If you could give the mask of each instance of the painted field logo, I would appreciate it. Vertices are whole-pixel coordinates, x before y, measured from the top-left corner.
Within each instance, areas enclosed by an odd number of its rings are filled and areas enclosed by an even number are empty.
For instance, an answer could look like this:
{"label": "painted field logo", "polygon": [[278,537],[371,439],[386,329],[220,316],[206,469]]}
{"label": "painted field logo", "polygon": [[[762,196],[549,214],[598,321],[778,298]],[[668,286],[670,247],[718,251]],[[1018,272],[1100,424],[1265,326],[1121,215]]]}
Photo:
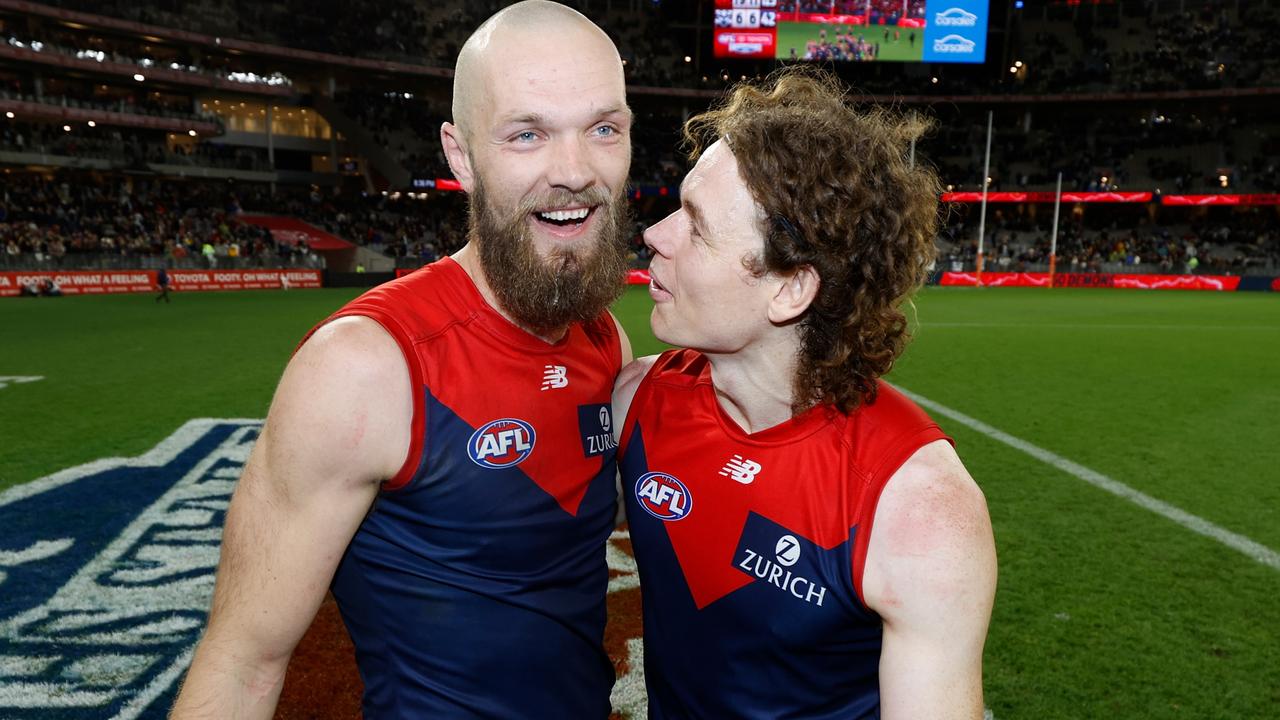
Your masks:
{"label": "painted field logo", "polygon": [[639,505],[651,515],[665,521],[676,521],[687,517],[692,507],[692,499],[685,485],[672,475],[660,472],[649,472],[640,477],[635,486],[635,492]]}
{"label": "painted field logo", "polygon": [[512,417],[492,421],[475,431],[469,439],[467,448],[469,456],[477,464],[490,469],[501,469],[518,465],[530,455],[535,445],[536,435],[532,426],[526,422]]}
{"label": "painted field logo", "polygon": [[0,493],[0,673],[0,717],[38,720],[164,718],[201,632],[211,598],[225,512],[232,491],[260,429],[260,420],[192,420],[145,455],[130,459],[105,459],[65,471]]}

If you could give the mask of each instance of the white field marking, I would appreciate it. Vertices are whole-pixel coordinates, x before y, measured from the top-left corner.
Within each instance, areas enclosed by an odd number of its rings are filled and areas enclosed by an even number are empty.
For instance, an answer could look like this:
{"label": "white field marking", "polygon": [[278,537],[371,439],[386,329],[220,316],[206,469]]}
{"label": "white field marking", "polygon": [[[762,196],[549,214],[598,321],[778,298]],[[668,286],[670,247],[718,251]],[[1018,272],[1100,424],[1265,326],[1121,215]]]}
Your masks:
{"label": "white field marking", "polygon": [[23,384],[43,380],[44,376],[0,376],[0,389],[4,389],[10,384]]}
{"label": "white field marking", "polygon": [[628,669],[626,674],[618,677],[611,691],[611,702],[613,710],[629,720],[641,720],[648,716],[647,693],[644,680],[643,643],[642,638],[631,638],[626,642]]}
{"label": "white field marking", "polygon": [[1219,542],[1242,553],[1261,564],[1280,571],[1280,553],[1237,533],[1232,532],[1163,501],[1156,499],[1107,476],[995,428],[974,418],[899,387],[895,386],[905,395],[923,407],[962,424],[980,433],[1025,453],[1096,487],[1118,496],[1170,520],[1187,529]]}
{"label": "white field marking", "polygon": [[[103,611],[67,615],[60,621],[71,625],[118,619],[134,596],[144,594],[171,610],[189,609],[193,598],[200,598],[195,607],[206,607],[213,588],[213,575],[174,581],[169,588],[142,588],[140,593],[128,588],[104,595],[94,584],[127,549],[137,546],[147,528],[160,524],[156,516],[174,505],[175,498],[193,499],[230,493],[233,480],[206,480],[198,490],[189,487],[197,478],[230,476],[224,471],[209,472],[221,459],[232,460],[242,467],[247,460],[251,445],[243,442],[247,433],[261,426],[263,420],[192,419],[151,450],[134,458],[107,458],[71,468],[0,493],[0,506],[77,481],[88,475],[120,467],[153,467],[168,464],[212,427],[225,423],[242,425],[142,513],[95,558],[86,565],[45,604],[0,624],[0,635],[14,635],[24,627],[47,619],[50,609],[71,610],[81,607],[85,598],[107,604]],[[73,685],[48,683],[0,684],[0,707],[97,707],[120,697],[118,692],[77,690]],[[119,720],[138,717],[155,699],[172,687],[190,663],[194,650],[194,643],[175,658],[131,698],[114,717]],[[102,632],[77,638],[76,642],[83,644],[103,643],[141,645],[153,637],[194,629],[200,623],[186,618],[172,618],[112,632]],[[195,523],[211,518],[208,510],[173,510],[177,531],[202,531]],[[151,560],[174,566],[183,564],[185,557],[152,556]],[[56,694],[54,705],[45,701]]]}
{"label": "white field marking", "polygon": [[1117,324],[1109,323],[1099,324],[1077,323],[997,323],[975,322],[930,322],[918,324],[914,329],[947,328],[1032,328],[1055,329],[1077,329],[1160,330],[1246,330],[1280,332],[1280,325],[1197,325],[1175,324]]}
{"label": "white field marking", "polygon": [[61,471],[28,483],[10,488],[0,494],[0,506],[24,499],[78,480],[89,475],[121,467],[153,467],[166,465],[174,460],[180,452],[189,447],[193,437],[198,437],[210,428],[223,423],[244,424],[262,424],[262,419],[222,419],[200,418],[188,421],[176,431],[144,454],[133,458],[104,458]]}
{"label": "white field marking", "polygon": [[622,573],[609,579],[608,592],[611,593],[640,586],[635,559],[613,543],[614,540],[630,540],[629,531],[619,531],[615,530],[611,535],[606,547],[607,564],[610,569]]}
{"label": "white field marking", "polygon": [[0,550],[0,566],[12,566],[45,559],[61,553],[70,548],[74,543],[74,539],[68,538],[62,538],[55,540],[41,540],[22,550],[14,551]]}

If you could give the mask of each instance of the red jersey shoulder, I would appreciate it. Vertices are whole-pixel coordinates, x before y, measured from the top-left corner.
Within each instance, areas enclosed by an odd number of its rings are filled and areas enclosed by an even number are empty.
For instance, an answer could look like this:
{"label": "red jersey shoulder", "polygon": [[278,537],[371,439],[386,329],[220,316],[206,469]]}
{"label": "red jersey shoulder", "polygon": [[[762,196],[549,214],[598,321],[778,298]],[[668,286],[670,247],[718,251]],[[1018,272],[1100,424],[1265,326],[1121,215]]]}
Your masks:
{"label": "red jersey shoulder", "polygon": [[615,374],[621,367],[621,345],[620,330],[617,323],[608,311],[604,311],[594,319],[579,324],[589,344],[601,352],[604,356],[614,367]]}
{"label": "red jersey shoulder", "polygon": [[469,295],[458,285],[466,280],[465,271],[450,258],[445,258],[405,276],[380,285],[364,293],[339,310],[335,315],[368,314],[377,317],[391,317],[414,339],[429,336],[444,329],[454,322],[468,318],[475,311],[462,301]]}
{"label": "red jersey shoulder", "polygon": [[691,387],[705,380],[708,362],[705,356],[695,350],[685,349],[667,350],[660,355],[646,378],[646,382],[660,382],[665,385],[676,385]]}
{"label": "red jersey shoulder", "polygon": [[937,439],[949,439],[927,413],[897,389],[882,381],[878,381],[876,401],[861,405],[848,417],[846,431],[855,459],[855,464],[873,481],[896,470],[910,453],[922,445]]}
{"label": "red jersey shoulder", "polygon": [[862,414],[867,420],[892,426],[898,425],[907,426],[923,424],[933,424],[933,421],[925,411],[893,386],[881,380],[877,380],[877,396],[875,402],[863,405],[857,412]]}

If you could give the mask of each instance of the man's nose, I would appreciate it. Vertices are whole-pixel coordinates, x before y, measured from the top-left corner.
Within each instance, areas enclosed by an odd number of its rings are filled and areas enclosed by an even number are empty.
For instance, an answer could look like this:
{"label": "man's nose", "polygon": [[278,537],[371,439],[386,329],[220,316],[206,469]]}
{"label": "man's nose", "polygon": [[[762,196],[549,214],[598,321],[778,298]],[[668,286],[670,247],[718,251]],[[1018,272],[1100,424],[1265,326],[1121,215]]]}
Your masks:
{"label": "man's nose", "polygon": [[666,256],[669,252],[671,247],[671,235],[677,224],[676,219],[679,211],[676,211],[657,223],[646,228],[642,235],[643,240],[646,246],[655,253]]}
{"label": "man's nose", "polygon": [[553,149],[553,155],[548,173],[548,182],[554,187],[560,187],[572,192],[581,192],[595,183],[595,177],[590,163],[589,150],[580,138],[558,140]]}

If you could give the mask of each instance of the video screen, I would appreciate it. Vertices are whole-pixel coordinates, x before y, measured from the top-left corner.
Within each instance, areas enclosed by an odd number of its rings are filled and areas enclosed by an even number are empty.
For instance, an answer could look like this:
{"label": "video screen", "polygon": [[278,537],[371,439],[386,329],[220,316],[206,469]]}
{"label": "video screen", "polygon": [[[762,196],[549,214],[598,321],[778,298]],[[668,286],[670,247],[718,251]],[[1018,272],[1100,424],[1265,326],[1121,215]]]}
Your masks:
{"label": "video screen", "polygon": [[810,61],[984,63],[988,18],[988,0],[715,0],[715,57],[767,58]]}

